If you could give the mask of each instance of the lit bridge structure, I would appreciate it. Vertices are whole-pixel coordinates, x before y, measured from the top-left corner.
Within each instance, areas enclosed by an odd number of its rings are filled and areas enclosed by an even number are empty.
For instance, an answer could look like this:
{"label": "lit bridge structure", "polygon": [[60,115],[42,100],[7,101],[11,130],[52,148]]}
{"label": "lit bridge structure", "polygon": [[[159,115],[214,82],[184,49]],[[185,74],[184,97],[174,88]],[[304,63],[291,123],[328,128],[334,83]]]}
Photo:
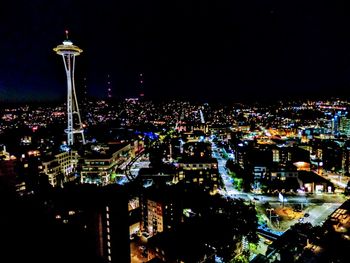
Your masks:
{"label": "lit bridge structure", "polygon": [[132,181],[136,179],[137,175],[133,175],[131,172],[131,168],[134,163],[142,156],[146,153],[146,151],[144,147],[142,150],[135,155],[135,157],[130,160],[126,166],[124,170],[126,176],[129,181]]}

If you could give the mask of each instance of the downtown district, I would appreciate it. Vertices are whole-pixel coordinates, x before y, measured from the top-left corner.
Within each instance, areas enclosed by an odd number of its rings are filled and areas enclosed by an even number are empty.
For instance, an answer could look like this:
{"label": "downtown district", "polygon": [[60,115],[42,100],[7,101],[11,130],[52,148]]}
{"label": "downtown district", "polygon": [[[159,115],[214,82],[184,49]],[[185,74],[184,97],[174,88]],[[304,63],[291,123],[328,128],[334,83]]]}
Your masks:
{"label": "downtown district", "polygon": [[78,133],[72,146],[68,145],[65,131],[67,120],[66,105],[3,105],[0,111],[0,157],[0,196],[4,203],[1,208],[1,227],[6,244],[0,262],[18,262],[22,260],[33,262],[285,262],[345,262],[350,241],[350,206],[348,201],[350,166],[350,103],[337,99],[326,101],[293,101],[270,104],[228,104],[194,103],[183,101],[154,102],[139,98],[120,100],[90,100],[84,97],[80,105],[86,145]]}

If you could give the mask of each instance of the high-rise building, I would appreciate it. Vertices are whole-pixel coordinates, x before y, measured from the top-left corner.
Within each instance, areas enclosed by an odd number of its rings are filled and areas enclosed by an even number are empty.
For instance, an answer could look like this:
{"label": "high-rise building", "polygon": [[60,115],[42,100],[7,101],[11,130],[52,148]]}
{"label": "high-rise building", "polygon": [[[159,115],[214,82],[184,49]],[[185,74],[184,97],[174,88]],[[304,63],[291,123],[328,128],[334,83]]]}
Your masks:
{"label": "high-rise building", "polygon": [[111,185],[104,188],[102,194],[102,201],[105,205],[98,215],[98,238],[99,256],[110,263],[130,263],[130,241],[129,224],[128,201],[128,195],[124,189],[116,185]]}
{"label": "high-rise building", "polygon": [[[80,133],[81,135],[83,144],[85,144],[84,132],[79,110],[76,92],[75,87],[74,77],[75,65],[75,57],[79,55],[83,50],[76,46],[68,39],[68,31],[66,31],[66,38],[62,44],[53,49],[57,54],[62,56],[67,77],[67,128],[65,131],[67,134],[67,144],[71,147],[74,143],[74,134]],[[74,127],[74,116],[78,117],[76,127]]]}
{"label": "high-rise building", "polygon": [[[128,194],[125,188],[117,185],[111,185],[103,187],[98,187],[86,184],[75,186],[71,185],[60,190],[54,197],[52,201],[52,207],[54,215],[55,227],[58,231],[57,236],[60,242],[55,249],[60,256],[64,255],[65,260],[60,262],[80,262],[103,263],[130,263],[130,246],[128,200]],[[87,256],[91,257],[87,260]]]}
{"label": "high-rise building", "polygon": [[350,119],[348,117],[344,116],[343,115],[340,119],[339,130],[341,132],[347,136],[350,136]]}
{"label": "high-rise building", "polygon": [[144,190],[141,196],[141,203],[140,201],[141,209],[141,230],[147,237],[151,237],[160,233],[172,230],[176,228],[181,221],[182,215],[182,210],[181,195],[177,188],[165,185],[159,186],[153,186],[148,188]]}
{"label": "high-rise building", "polygon": [[334,135],[338,134],[339,130],[339,117],[336,113],[335,115],[332,119],[331,125],[332,129],[332,134]]}

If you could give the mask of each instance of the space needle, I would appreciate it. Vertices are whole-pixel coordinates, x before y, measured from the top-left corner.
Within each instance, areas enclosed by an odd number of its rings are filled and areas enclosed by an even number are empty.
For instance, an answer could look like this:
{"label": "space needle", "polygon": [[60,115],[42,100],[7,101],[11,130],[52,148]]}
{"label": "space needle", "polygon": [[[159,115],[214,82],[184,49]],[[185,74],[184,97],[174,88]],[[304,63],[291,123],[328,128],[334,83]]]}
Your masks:
{"label": "space needle", "polygon": [[[63,44],[59,45],[53,49],[57,54],[62,56],[67,77],[67,129],[64,130],[67,134],[67,145],[71,147],[74,143],[74,134],[81,134],[83,144],[85,144],[84,132],[78,105],[77,97],[75,87],[74,79],[75,61],[75,57],[79,55],[83,50],[73,44],[68,38],[68,30],[65,30],[66,38],[63,42]],[[77,121],[76,126],[74,126],[74,116],[77,116]]]}

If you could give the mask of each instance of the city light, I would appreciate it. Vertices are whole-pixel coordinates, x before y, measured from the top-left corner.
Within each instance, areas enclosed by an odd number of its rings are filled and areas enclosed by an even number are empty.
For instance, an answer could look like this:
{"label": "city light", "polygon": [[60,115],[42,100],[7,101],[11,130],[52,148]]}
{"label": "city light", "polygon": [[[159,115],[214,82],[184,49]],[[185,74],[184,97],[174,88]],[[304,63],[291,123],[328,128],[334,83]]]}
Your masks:
{"label": "city light", "polygon": [[3,2],[0,72],[0,195],[1,202],[0,231],[3,241],[0,262],[45,262],[49,262],[127,263],[154,262],[348,262],[350,242],[350,138],[349,39],[348,15],[342,5],[287,1],[271,1],[267,3],[220,2],[191,4],[145,1],[136,4],[125,1],[112,1],[80,4],[53,0],[19,3],[8,1]]}

